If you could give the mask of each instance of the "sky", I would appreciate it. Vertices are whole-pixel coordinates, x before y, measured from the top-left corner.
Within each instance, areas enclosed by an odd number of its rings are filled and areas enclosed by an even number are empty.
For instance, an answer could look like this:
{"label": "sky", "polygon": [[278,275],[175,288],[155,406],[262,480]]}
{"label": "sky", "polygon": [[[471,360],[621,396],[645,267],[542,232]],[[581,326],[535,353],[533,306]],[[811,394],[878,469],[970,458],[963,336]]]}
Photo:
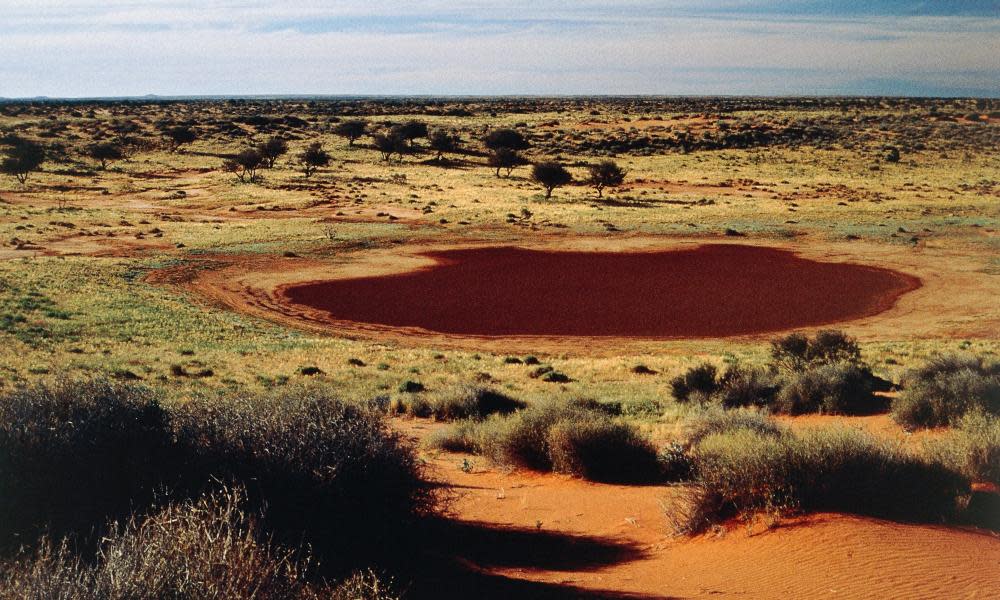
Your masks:
{"label": "sky", "polygon": [[89,97],[159,95],[501,95],[505,94],[812,95],[1000,96],[1000,0],[795,0],[783,1],[747,0],[393,0],[0,0],[0,97]]}

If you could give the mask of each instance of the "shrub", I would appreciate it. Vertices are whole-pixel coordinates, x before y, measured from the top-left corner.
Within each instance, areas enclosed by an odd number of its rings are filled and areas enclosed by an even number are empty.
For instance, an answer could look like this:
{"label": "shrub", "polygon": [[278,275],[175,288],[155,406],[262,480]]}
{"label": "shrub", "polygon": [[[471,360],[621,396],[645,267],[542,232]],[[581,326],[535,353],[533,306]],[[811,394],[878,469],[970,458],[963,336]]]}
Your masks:
{"label": "shrub", "polygon": [[966,414],[957,424],[957,428],[944,439],[929,442],[929,451],[943,462],[961,472],[973,481],[987,483],[1000,486],[1000,419],[977,412]]}
{"label": "shrub", "polygon": [[980,358],[969,356],[943,356],[931,360],[923,366],[904,375],[902,383],[903,391],[892,403],[892,415],[897,422],[907,427],[934,427],[957,423],[967,413],[977,411],[1000,416],[1000,364],[987,362]]}
{"label": "shrub", "polygon": [[75,532],[83,534],[113,518],[125,518],[135,509],[152,504],[155,493],[175,463],[176,457],[172,447],[169,416],[147,389],[124,383],[92,382],[74,384],[63,382],[52,386],[23,388],[4,394],[0,402],[0,546],[10,547],[29,542],[42,528],[57,536]]}
{"label": "shrub", "polygon": [[525,403],[489,388],[471,385],[466,385],[458,388],[452,392],[438,398],[432,403],[433,414],[436,418],[444,420],[467,419],[482,419],[493,414],[501,414],[506,415],[526,407]]}
{"label": "shrub", "polygon": [[458,423],[431,441],[435,447],[456,451],[469,451],[485,456],[494,463],[542,471],[556,471],[596,480],[609,481],[638,481],[658,478],[659,470],[655,448],[631,425],[610,415],[603,409],[595,409],[589,401],[566,403],[548,403],[536,405],[508,416],[495,415],[479,423],[469,421]]}
{"label": "shrub", "polygon": [[734,408],[771,405],[779,388],[773,381],[771,377],[761,369],[746,367],[737,364],[729,366],[718,382],[717,401],[725,408]]}
{"label": "shrub", "polygon": [[897,445],[878,440],[858,430],[839,428],[813,430],[797,435],[786,432],[761,435],[748,427],[710,434],[701,438],[692,450],[698,485],[689,500],[681,530],[692,532],[734,517],[748,518],[763,512],[781,515],[794,511],[834,511],[903,520],[939,521],[957,514],[960,499],[969,493],[969,480],[938,462],[907,453]]}
{"label": "shrub", "polygon": [[723,434],[740,431],[749,431],[761,437],[778,437],[784,434],[785,430],[778,425],[776,421],[759,411],[747,409],[741,410],[722,410],[716,409],[707,412],[695,420],[688,437],[689,443],[695,445],[708,436],[716,434]]}
{"label": "shrub", "polygon": [[177,413],[175,430],[186,461],[182,475],[185,489],[200,491],[209,482],[245,486],[250,508],[269,507],[263,524],[281,540],[291,545],[305,541],[324,557],[335,557],[340,561],[362,561],[375,557],[386,540],[394,538],[405,521],[431,507],[432,499],[420,476],[417,460],[411,448],[405,445],[399,435],[390,431],[381,416],[371,409],[344,404],[317,390],[303,388],[274,395],[232,400],[193,401]]}
{"label": "shrub", "polygon": [[795,373],[790,380],[780,389],[774,408],[776,412],[794,415],[814,412],[849,415],[870,414],[883,410],[886,406],[874,396],[874,377],[869,369],[849,362],[841,362],[812,368]]}
{"label": "shrub", "polygon": [[635,482],[648,481],[655,477],[659,469],[656,450],[648,439],[639,434],[635,427],[619,420],[589,417],[565,420],[555,423],[549,430],[546,438],[553,471],[570,474],[591,480],[610,482]]}
{"label": "shrub", "polygon": [[690,401],[692,392],[698,392],[702,395],[702,399],[706,398],[717,390],[718,384],[716,380],[717,370],[712,363],[704,363],[689,369],[684,373],[675,377],[670,382],[674,398],[680,402]]}
{"label": "shrub", "polygon": [[108,600],[178,598],[291,600],[347,597],[361,599],[390,598],[385,594],[362,593],[364,589],[379,590],[378,581],[365,573],[354,576],[339,586],[333,587],[310,580],[312,568],[309,558],[271,544],[248,513],[243,510],[239,493],[223,491],[193,502],[189,501],[170,506],[142,521],[132,520],[123,527],[112,527],[112,533],[102,541],[95,560],[84,562],[73,554],[66,543],[43,542],[36,552],[5,566],[0,574],[0,599],[29,598],[70,598],[74,600]]}
{"label": "shrub", "polygon": [[414,453],[374,409],[343,404],[317,389],[288,390],[281,395],[229,398],[197,399],[170,411],[163,409],[150,392],[133,384],[90,382],[21,389],[0,397],[0,531],[5,545],[30,544],[44,528],[57,537],[73,532],[98,539],[106,522],[149,510],[161,493],[166,501],[192,498],[224,486],[245,488],[248,508],[256,513],[269,506],[261,526],[291,547],[305,541],[324,557],[331,570],[354,568],[384,551],[382,544],[412,517],[432,509],[434,498],[421,478]]}
{"label": "shrub", "polygon": [[777,389],[767,374],[760,370],[733,364],[718,378],[716,366],[709,363],[704,363],[671,380],[672,394],[679,402],[687,402],[693,399],[703,403],[714,402],[728,408],[734,408],[750,406],[762,406],[770,404],[774,397]]}
{"label": "shrub", "polygon": [[821,330],[811,339],[800,333],[793,333],[771,342],[771,353],[773,364],[777,367],[784,367],[793,370],[801,370],[811,366],[840,362],[860,362],[860,349],[855,339],[840,330]]}

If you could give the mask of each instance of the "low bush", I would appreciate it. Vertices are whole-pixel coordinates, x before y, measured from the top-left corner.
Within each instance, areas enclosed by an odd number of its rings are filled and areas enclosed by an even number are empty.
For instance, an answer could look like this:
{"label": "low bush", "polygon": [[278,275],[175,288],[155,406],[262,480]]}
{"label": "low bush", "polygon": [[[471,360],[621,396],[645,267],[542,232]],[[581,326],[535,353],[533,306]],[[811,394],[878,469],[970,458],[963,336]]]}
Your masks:
{"label": "low bush", "polygon": [[[0,567],[0,599],[43,598],[63,598],[75,600],[109,600],[179,598],[288,600],[330,598],[348,598],[366,600],[387,600],[394,597],[381,591],[377,581],[366,575],[355,575],[340,586],[329,586],[312,577],[312,565],[309,558],[273,545],[242,506],[240,493],[221,491],[208,497],[167,507],[143,520],[131,520],[123,527],[112,526],[110,534],[102,540],[95,560],[83,561],[71,551],[66,543],[55,544],[46,539],[36,551]],[[373,593],[364,593],[363,581]]]}
{"label": "low bush", "polygon": [[859,363],[861,358],[860,349],[855,339],[838,330],[821,330],[812,338],[800,333],[793,333],[771,341],[772,367],[798,370],[839,362]]}
{"label": "low bush", "polygon": [[134,510],[151,505],[159,488],[167,481],[179,458],[173,443],[169,415],[149,391],[133,384],[100,382],[71,383],[63,382],[51,386],[18,389],[0,396],[0,546],[10,549],[32,541],[43,528],[56,537],[71,533],[87,533],[111,519],[125,518]]}
{"label": "low bush", "polygon": [[846,415],[871,414],[885,410],[885,403],[874,395],[875,385],[875,377],[868,368],[849,362],[839,362],[824,365],[797,372],[782,386],[773,406],[775,412],[794,415],[809,413],[837,414]]}
{"label": "low bush", "polygon": [[396,539],[408,520],[433,508],[433,496],[421,478],[414,451],[387,427],[383,417],[372,408],[347,405],[330,397],[318,388],[291,389],[271,395],[193,401],[166,411],[150,392],[133,384],[89,382],[22,389],[0,396],[0,528],[6,548],[32,544],[44,529],[56,538],[75,533],[75,543],[99,540],[105,523],[146,512],[159,501],[185,501],[225,486],[245,488],[248,509],[257,512],[269,508],[260,525],[290,548],[309,543],[332,572],[366,566],[383,551],[386,539]]}
{"label": "low bush", "polygon": [[776,435],[771,428],[759,433],[760,424],[749,421],[753,425],[732,427],[701,437],[690,451],[696,475],[696,484],[678,526],[681,531],[695,532],[734,517],[749,518],[760,513],[785,514],[790,512],[834,511],[903,520],[938,521],[957,515],[962,498],[969,493],[969,480],[940,462],[909,453],[896,445],[876,439],[858,430],[843,428],[818,429],[799,434],[782,431]]}
{"label": "low bush", "polygon": [[958,423],[966,413],[977,412],[1000,416],[1000,363],[988,362],[981,358],[967,355],[952,355],[934,358],[920,368],[906,373],[902,380],[903,391],[892,403],[892,413],[895,420],[903,426],[918,428],[935,427]]}
{"label": "low bush", "polygon": [[956,428],[942,439],[929,442],[930,453],[964,474],[973,481],[1000,486],[1000,418],[994,417],[978,412],[966,414],[958,423]]}
{"label": "low bush", "polygon": [[466,421],[457,423],[431,441],[432,446],[453,451],[469,451],[485,456],[494,463],[542,471],[556,471],[599,481],[644,481],[659,478],[659,467],[655,448],[634,426],[611,415],[602,404],[589,400],[567,403],[553,402],[535,405],[508,416],[495,415],[481,422]]}
{"label": "low bush", "polygon": [[431,402],[432,412],[435,418],[443,420],[468,419],[482,419],[493,414],[509,414],[526,407],[526,404],[490,388],[480,386],[468,385],[457,388],[437,398]]}
{"label": "low bush", "polygon": [[378,555],[383,543],[398,536],[399,529],[409,518],[430,508],[432,499],[420,476],[416,456],[397,434],[390,431],[382,416],[371,409],[345,404],[316,389],[303,388],[273,395],[231,400],[194,401],[184,406],[175,416],[175,432],[185,460],[181,477],[182,488],[201,492],[209,481],[245,487],[250,508],[269,507],[263,523],[281,542],[296,545],[305,540],[320,556],[363,561],[346,567],[362,566]]}
{"label": "low bush", "polygon": [[707,363],[692,368],[671,380],[672,395],[679,402],[697,402],[702,404],[715,403],[728,408],[769,405],[772,401],[778,388],[773,381],[773,377],[762,370],[738,365],[730,365],[720,377],[715,366]]}

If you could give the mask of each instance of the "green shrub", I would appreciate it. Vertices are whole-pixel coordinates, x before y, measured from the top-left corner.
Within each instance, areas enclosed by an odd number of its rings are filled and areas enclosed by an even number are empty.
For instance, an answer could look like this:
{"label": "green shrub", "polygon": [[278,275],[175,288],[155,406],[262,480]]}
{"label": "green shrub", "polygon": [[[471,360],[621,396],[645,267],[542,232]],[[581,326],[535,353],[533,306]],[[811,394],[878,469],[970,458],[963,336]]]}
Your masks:
{"label": "green shrub", "polygon": [[431,404],[433,415],[438,419],[445,420],[468,419],[482,419],[493,414],[509,414],[518,410],[525,408],[526,404],[490,388],[480,386],[466,385],[458,388],[433,400]]}
{"label": "green shrub", "polygon": [[605,406],[596,401],[576,401],[568,403],[551,402],[535,405],[507,416],[494,415],[481,422],[467,421],[457,423],[431,440],[431,446],[452,451],[470,451],[484,456],[496,464],[542,471],[556,471],[600,481],[635,481],[657,479],[659,470],[655,449],[633,426],[611,415]]}
{"label": "green shrub", "polygon": [[696,531],[734,517],[746,518],[760,513],[783,514],[794,511],[833,511],[902,520],[938,521],[957,515],[961,498],[969,494],[969,480],[939,462],[908,453],[896,445],[876,439],[858,430],[842,428],[812,430],[797,435],[786,432],[761,434],[743,427],[704,436],[692,449],[697,485],[679,528],[685,531]]}
{"label": "green shrub", "polygon": [[679,402],[687,402],[691,400],[692,393],[699,393],[699,401],[708,397],[715,392],[718,386],[716,379],[717,371],[716,367],[710,363],[704,363],[689,369],[684,373],[673,378],[670,383],[673,397]]}
{"label": "green shrub", "polygon": [[553,471],[570,474],[590,480],[609,482],[640,482],[655,479],[659,469],[656,448],[632,426],[622,421],[603,418],[575,418],[558,422],[550,428],[546,440],[551,458]]}
{"label": "green shrub", "polygon": [[955,424],[967,413],[976,411],[1000,416],[1000,364],[969,356],[953,356],[934,358],[923,366],[904,375],[902,382],[903,392],[892,402],[892,415],[897,422],[907,427],[933,427]]}
{"label": "green shrub", "polygon": [[785,429],[778,425],[776,421],[765,414],[753,409],[735,410],[723,410],[715,409],[707,412],[695,420],[688,437],[688,442],[693,445],[697,445],[702,439],[714,434],[722,434],[740,431],[749,431],[761,437],[779,437],[785,433]]}
{"label": "green shrub", "polygon": [[794,333],[771,341],[772,365],[777,368],[784,368],[792,370],[801,370],[805,368],[840,362],[859,363],[861,358],[860,349],[855,339],[838,330],[821,330],[811,339],[802,333]]}
{"label": "green shrub", "polygon": [[75,600],[113,600],[174,598],[290,600],[328,598],[343,598],[380,600],[392,597],[385,594],[364,594],[359,583],[367,582],[369,590],[378,590],[377,581],[366,575],[354,576],[340,586],[332,587],[314,580],[310,559],[271,544],[250,515],[242,509],[240,494],[223,491],[200,500],[169,506],[143,520],[131,520],[124,527],[112,526],[110,534],[102,540],[95,560],[83,561],[71,552],[68,545],[43,541],[37,551],[0,567],[0,599],[43,598],[63,598]]}
{"label": "green shrub", "polygon": [[777,390],[770,375],[761,370],[742,366],[738,364],[730,365],[721,376],[717,376],[717,370],[714,365],[704,363],[671,380],[672,393],[675,399],[682,402],[716,403],[728,408],[768,405],[773,399]]}
{"label": "green shrub", "polygon": [[874,377],[869,369],[850,362],[839,362],[814,367],[794,373],[788,382],[782,386],[773,408],[776,412],[794,415],[817,412],[825,414],[838,414],[847,415],[870,414],[883,410],[885,406],[873,393],[875,388]]}
{"label": "green shrub", "polygon": [[987,483],[1000,486],[1000,419],[977,412],[966,414],[958,423],[956,429],[943,439],[929,442],[930,452],[944,462],[964,474],[973,481]]}

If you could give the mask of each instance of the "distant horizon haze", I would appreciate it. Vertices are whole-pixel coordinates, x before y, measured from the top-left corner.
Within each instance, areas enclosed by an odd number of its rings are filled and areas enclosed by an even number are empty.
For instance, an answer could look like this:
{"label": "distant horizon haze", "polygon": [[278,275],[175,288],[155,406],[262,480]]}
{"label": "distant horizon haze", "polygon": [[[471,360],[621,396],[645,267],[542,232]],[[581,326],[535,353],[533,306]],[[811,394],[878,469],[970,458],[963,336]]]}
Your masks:
{"label": "distant horizon haze", "polygon": [[168,97],[455,96],[845,96],[1000,97],[1000,0],[848,0],[844,1],[684,0],[512,0],[501,3],[478,0],[343,0],[327,3],[299,0],[274,3],[261,0],[104,0],[4,0],[0,28],[0,95],[4,99],[51,99]]}

